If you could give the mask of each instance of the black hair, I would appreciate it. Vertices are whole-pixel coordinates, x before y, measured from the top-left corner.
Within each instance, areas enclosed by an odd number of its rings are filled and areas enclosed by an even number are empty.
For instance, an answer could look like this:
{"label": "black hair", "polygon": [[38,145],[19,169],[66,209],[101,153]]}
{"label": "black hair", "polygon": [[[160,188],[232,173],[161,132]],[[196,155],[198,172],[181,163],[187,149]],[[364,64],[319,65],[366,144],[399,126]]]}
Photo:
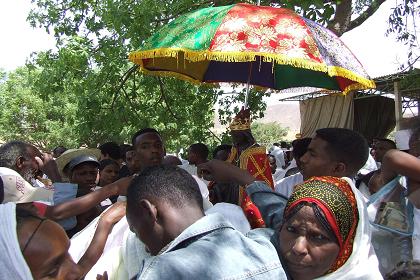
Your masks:
{"label": "black hair", "polygon": [[366,139],[358,133],[349,129],[341,128],[323,128],[316,131],[316,137],[320,138],[328,143],[327,148],[330,157],[346,165],[346,176],[353,177],[364,165],[368,159],[369,151],[368,145]]}
{"label": "black hair", "polygon": [[126,152],[132,150],[134,150],[133,146],[128,144],[121,144],[120,147],[120,158],[122,158],[125,163],[126,160]]}
{"label": "black hair", "polygon": [[182,165],[182,163],[180,159],[176,156],[172,155],[165,155],[163,160],[162,163],[164,165],[171,165],[175,166]]}
{"label": "black hair", "polygon": [[57,146],[57,147],[52,150],[54,151],[52,151],[54,156],[57,157],[64,153],[66,150],[67,152],[67,148],[66,148],[63,146]]}
{"label": "black hair", "polygon": [[0,146],[0,167],[6,167],[11,169],[15,169],[16,159],[20,157],[22,157],[26,159],[29,157],[28,150],[29,144],[25,142],[21,141],[10,141]]}
{"label": "black hair", "polygon": [[294,207],[284,216],[283,220],[283,224],[284,224],[291,218],[301,210],[304,206],[308,206],[312,208],[317,221],[319,221],[324,230],[332,237],[334,242],[338,244],[338,240],[335,234],[327,220],[324,213],[322,211],[317,204],[309,202],[304,201],[299,203]]}
{"label": "black hair", "polygon": [[280,143],[280,147],[286,149],[290,148],[290,145],[285,141],[281,141]]}
{"label": "black hair", "polygon": [[143,134],[148,133],[155,133],[159,135],[160,136],[161,136],[159,132],[156,129],[152,128],[144,128],[140,130],[135,133],[132,137],[132,145],[134,146],[136,145],[136,141],[137,137]]}
{"label": "black hair", "polygon": [[307,149],[312,139],[313,138],[302,138],[300,139],[296,139],[291,143],[293,148],[293,156],[297,159],[301,158],[307,151]]}
{"label": "black hair", "polygon": [[109,157],[115,160],[117,160],[121,158],[121,152],[120,147],[117,143],[113,142],[107,142],[99,146],[99,149],[103,155],[109,155]]}
{"label": "black hair", "polygon": [[415,127],[417,128],[412,129],[411,134],[409,139],[409,143],[412,144],[416,142],[419,142],[420,140],[420,127]]}
{"label": "black hair", "polygon": [[393,141],[389,139],[385,138],[375,138],[372,140],[375,140],[381,142],[385,142],[390,145],[392,149],[396,149],[396,143]]}
{"label": "black hair", "polygon": [[216,158],[217,153],[220,151],[226,150],[226,151],[230,152],[232,148],[232,145],[226,144],[222,144],[218,146],[214,149],[212,154],[213,158]]}
{"label": "black hair", "polygon": [[152,201],[163,200],[176,208],[181,208],[186,205],[194,204],[202,210],[203,210],[203,200],[197,183],[193,177],[186,171],[176,166],[164,165],[147,167],[137,176],[133,180],[127,190],[127,209],[133,209],[130,207],[137,207],[140,200],[145,199]]}
{"label": "black hair", "polygon": [[117,166],[119,169],[119,163],[112,159],[104,159],[99,162],[99,171],[101,171],[107,166],[113,164]]}
{"label": "black hair", "polygon": [[198,155],[201,159],[206,160],[208,156],[209,152],[209,150],[207,146],[205,144],[201,143],[194,143],[196,144],[192,144],[189,148],[194,154]]}
{"label": "black hair", "polygon": [[420,277],[420,262],[415,260],[410,260],[410,261],[398,263],[396,267],[384,277],[387,280],[402,280],[419,279]]}

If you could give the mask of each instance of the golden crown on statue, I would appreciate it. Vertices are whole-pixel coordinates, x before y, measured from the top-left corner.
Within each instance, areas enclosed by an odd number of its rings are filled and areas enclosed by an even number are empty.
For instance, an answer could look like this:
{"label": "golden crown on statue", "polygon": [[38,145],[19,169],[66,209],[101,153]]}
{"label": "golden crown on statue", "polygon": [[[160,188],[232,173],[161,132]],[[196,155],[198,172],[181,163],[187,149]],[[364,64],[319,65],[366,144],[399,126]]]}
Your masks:
{"label": "golden crown on statue", "polygon": [[250,110],[249,108],[247,109],[242,108],[240,112],[238,113],[230,124],[229,126],[230,130],[237,130],[235,131],[242,130],[246,130],[250,129],[251,125]]}

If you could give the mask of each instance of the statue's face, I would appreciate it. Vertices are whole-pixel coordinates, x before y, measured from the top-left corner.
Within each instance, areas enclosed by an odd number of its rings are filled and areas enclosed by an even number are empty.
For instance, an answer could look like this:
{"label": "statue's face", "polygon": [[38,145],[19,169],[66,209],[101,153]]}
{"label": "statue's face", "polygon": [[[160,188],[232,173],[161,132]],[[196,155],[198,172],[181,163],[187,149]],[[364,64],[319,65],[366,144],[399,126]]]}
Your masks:
{"label": "statue's face", "polygon": [[246,135],[245,131],[235,131],[235,130],[230,132],[232,139],[232,141],[233,145],[237,146],[241,146],[248,143],[248,139],[246,136]]}

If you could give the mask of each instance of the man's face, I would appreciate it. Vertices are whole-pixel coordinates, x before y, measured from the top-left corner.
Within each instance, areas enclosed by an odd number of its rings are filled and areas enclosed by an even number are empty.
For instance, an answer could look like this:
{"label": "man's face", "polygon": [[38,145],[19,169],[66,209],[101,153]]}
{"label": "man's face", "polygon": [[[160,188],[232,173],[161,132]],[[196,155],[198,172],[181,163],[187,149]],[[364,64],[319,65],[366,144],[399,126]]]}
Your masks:
{"label": "man's face", "polygon": [[393,148],[390,144],[384,141],[375,141],[372,148],[371,153],[371,154],[377,162],[382,162],[383,157],[387,151],[388,151]]}
{"label": "man's face", "polygon": [[126,152],[126,162],[127,166],[131,173],[135,173],[140,171],[141,169],[141,164],[140,160],[136,157],[136,152],[132,150]]}
{"label": "man's face", "polygon": [[163,143],[161,137],[157,134],[152,132],[148,132],[141,135],[136,138],[135,148],[136,154],[137,159],[140,161],[142,168],[159,165],[162,164],[163,158],[165,154],[164,149]]}
{"label": "man's face", "polygon": [[239,146],[243,145],[247,143],[247,139],[245,135],[242,131],[236,131],[234,130],[230,132],[232,140],[233,145],[235,146]]}
{"label": "man's face", "polygon": [[277,160],[273,157],[275,156],[269,155],[268,158],[271,171],[272,174],[274,174],[277,168],[276,161]]}
{"label": "man's face", "polygon": [[338,162],[332,158],[327,148],[329,143],[320,138],[316,137],[312,139],[309,145],[306,153],[300,158],[303,177],[304,177],[304,181],[314,176],[335,176],[340,177],[343,175],[337,173],[336,169]]}
{"label": "man's face", "polygon": [[29,182],[36,177],[36,173],[38,172],[39,168],[38,164],[35,158],[36,157],[42,158],[42,155],[40,151],[35,147],[31,145],[28,145],[26,155],[23,160],[22,164],[18,171],[19,175],[20,173],[24,179]]}
{"label": "man's face", "polygon": [[70,181],[71,183],[78,184],[79,188],[90,189],[96,187],[96,180],[98,173],[98,168],[96,164],[89,162],[85,162],[87,163],[82,163],[76,166],[73,170],[71,174]]}
{"label": "man's face", "polygon": [[189,148],[188,151],[187,155],[187,159],[190,165],[195,164],[196,162],[196,156],[194,152],[193,152],[191,148]]}

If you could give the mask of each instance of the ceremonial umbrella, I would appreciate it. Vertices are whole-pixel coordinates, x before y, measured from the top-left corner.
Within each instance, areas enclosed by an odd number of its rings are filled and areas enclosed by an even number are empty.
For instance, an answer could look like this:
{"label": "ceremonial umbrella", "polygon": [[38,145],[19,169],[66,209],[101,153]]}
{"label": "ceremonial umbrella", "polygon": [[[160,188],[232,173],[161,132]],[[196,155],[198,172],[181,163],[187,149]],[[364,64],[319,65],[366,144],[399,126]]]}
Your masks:
{"label": "ceremonial umbrella", "polygon": [[281,90],[293,88],[308,87],[346,93],[352,90],[374,88],[375,85],[357,59],[338,37],[326,28],[287,9],[239,3],[227,6],[205,8],[183,15],[164,26],[147,40],[140,49],[129,54],[129,59],[140,66],[141,71],[156,75],[175,76],[192,82],[217,83],[225,82],[244,83],[266,88]]}

